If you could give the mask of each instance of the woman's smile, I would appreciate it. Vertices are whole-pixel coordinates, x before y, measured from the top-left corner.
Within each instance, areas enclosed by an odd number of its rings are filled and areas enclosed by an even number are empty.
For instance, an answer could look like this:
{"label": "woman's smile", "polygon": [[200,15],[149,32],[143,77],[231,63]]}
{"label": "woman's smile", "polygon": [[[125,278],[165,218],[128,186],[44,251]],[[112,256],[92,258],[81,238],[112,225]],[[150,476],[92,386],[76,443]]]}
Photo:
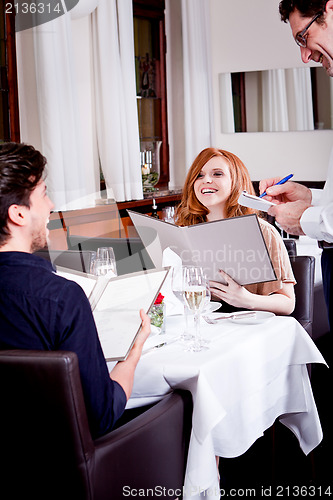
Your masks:
{"label": "woman's smile", "polygon": [[206,187],[202,188],[201,193],[204,195],[215,194],[218,190],[214,188],[209,187],[205,188]]}

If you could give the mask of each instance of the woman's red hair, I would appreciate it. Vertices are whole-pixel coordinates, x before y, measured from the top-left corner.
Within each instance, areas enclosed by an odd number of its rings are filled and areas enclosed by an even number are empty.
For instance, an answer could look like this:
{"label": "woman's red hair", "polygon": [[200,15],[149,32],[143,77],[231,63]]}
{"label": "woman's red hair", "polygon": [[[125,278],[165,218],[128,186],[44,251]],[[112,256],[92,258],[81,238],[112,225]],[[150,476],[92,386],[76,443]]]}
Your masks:
{"label": "woman's red hair", "polygon": [[255,213],[256,211],[247,207],[244,207],[238,204],[238,199],[242,191],[245,190],[250,194],[255,194],[253,186],[247,169],[241,160],[234,154],[224,150],[215,148],[206,148],[197,156],[189,170],[186,178],[182,194],[182,198],[176,212],[176,225],[183,226],[193,225],[207,220],[207,215],[209,211],[203,204],[198,201],[194,191],[194,184],[199,174],[206,163],[212,158],[217,156],[221,156],[227,160],[229,165],[231,180],[231,193],[226,203],[227,218]]}

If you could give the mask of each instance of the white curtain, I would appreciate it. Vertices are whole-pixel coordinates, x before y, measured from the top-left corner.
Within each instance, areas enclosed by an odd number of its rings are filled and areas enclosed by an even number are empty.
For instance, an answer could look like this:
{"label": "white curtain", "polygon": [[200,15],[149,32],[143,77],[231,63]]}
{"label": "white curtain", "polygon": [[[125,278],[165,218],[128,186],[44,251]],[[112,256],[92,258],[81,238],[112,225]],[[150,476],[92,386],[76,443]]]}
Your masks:
{"label": "white curtain", "polygon": [[79,1],[76,5],[71,11],[71,18],[74,19],[78,19],[82,17],[84,17],[92,13],[98,5],[100,1],[101,0],[79,0]]}
{"label": "white curtain", "polygon": [[312,98],[312,88],[310,68],[293,68],[291,69],[286,69],[286,81],[287,87],[288,109],[290,129],[299,131],[306,130],[314,130],[314,124]]}
{"label": "white curtain", "polygon": [[231,133],[235,132],[234,110],[233,105],[232,84],[231,73],[220,73],[219,76],[219,89],[220,107],[221,133]]}
{"label": "white curtain", "polygon": [[[99,196],[100,163],[108,186],[108,195],[120,201],[143,197],[140,164],[139,139],[136,100],[132,0],[80,0],[76,7],[58,18],[26,32],[19,33],[19,90],[22,131],[22,140],[37,145],[48,160],[48,190],[57,210],[77,209],[93,205]],[[38,116],[32,118],[30,101],[35,97]],[[76,36],[82,37],[82,26],[85,36],[83,47],[79,46]],[[93,70],[91,65],[93,48],[97,59]],[[90,82],[94,76],[95,90]],[[33,79],[30,70],[35,65]],[[24,83],[35,85],[33,89]],[[82,71],[86,80],[82,81]],[[94,29],[93,43],[91,33]]]}
{"label": "white curtain", "polygon": [[201,150],[212,145],[214,135],[213,130],[213,118],[211,68],[210,59],[209,32],[209,3],[205,0],[182,0],[183,57],[184,59],[184,96],[185,118],[186,162],[188,168]]}
{"label": "white curtain", "polygon": [[263,113],[263,132],[274,131],[289,131],[288,107],[285,77],[285,72],[282,68],[277,70],[272,70],[264,71],[262,75],[262,91]]}
{"label": "white curtain", "polygon": [[83,199],[95,192],[97,188],[97,179],[93,171],[88,172],[82,169],[84,152],[77,101],[76,82],[73,61],[71,22],[70,14],[66,13],[54,21],[44,24],[33,29],[34,54],[37,92],[37,100],[42,150],[48,161],[48,173],[47,182],[49,194],[55,204],[55,208],[59,210],[67,208],[80,208]]}
{"label": "white curtain", "polygon": [[132,0],[100,0],[98,7],[92,16],[96,117],[98,151],[102,169],[106,183],[108,196],[113,197],[118,201],[143,198],[140,162],[140,150],[138,124],[136,96],[134,46],[133,23]]}
{"label": "white curtain", "polygon": [[311,82],[310,68],[294,68],[292,69],[280,69],[264,71],[262,74],[262,98],[263,120],[263,131],[314,130]]}

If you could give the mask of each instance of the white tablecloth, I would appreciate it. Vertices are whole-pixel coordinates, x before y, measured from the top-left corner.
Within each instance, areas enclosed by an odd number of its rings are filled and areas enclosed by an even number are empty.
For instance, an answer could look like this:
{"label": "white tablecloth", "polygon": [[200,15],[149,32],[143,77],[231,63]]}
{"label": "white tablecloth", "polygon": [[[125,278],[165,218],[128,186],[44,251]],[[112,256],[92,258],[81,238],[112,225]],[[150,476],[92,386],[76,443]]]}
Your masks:
{"label": "white tablecloth", "polygon": [[[275,317],[264,323],[255,325],[241,325],[225,320],[215,325],[202,324],[202,335],[211,341],[208,350],[197,353],[185,352],[182,342],[176,342],[143,355],[137,367],[132,395],[127,407],[134,407],[161,398],[173,388],[190,389],[193,399],[193,424],[188,456],[184,489],[184,500],[201,498],[199,492],[210,490],[209,498],[219,498],[219,488],[215,455],[223,457],[236,457],[245,452],[277,418],[295,433],[303,450],[306,455],[321,442],[322,432],[309,380],[306,363],[325,363],[321,354],[305,331],[293,317]],[[178,316],[167,317],[166,334],[147,341],[156,343],[176,337],[182,329],[182,318]]]}

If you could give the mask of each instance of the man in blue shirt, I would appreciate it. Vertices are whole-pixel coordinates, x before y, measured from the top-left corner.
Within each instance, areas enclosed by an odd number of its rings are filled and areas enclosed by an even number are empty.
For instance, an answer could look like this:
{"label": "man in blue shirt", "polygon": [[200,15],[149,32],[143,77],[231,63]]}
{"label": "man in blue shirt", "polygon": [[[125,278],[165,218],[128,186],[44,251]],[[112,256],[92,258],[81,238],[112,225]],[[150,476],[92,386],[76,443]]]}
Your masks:
{"label": "man in blue shirt", "polygon": [[47,194],[43,176],[46,159],[30,145],[11,143],[0,144],[0,349],[33,349],[74,351],[78,356],[81,379],[91,433],[94,438],[102,435],[111,430],[114,424],[123,412],[132,388],[135,369],[141,355],[143,345],[150,332],[150,322],[148,316],[141,309],[142,329],[126,360],[117,364],[109,374],[100,344],[89,302],[84,292],[78,285],[55,274],[52,264],[31,253],[46,246],[48,234],[47,224],[53,205]]}

